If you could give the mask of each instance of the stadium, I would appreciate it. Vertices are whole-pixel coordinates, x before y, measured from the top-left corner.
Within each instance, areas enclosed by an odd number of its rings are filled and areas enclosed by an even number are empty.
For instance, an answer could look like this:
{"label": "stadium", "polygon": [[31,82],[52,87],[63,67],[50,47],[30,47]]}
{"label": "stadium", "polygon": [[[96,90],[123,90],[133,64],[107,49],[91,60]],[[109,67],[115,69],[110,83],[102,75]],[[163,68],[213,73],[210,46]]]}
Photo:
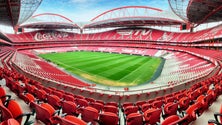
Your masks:
{"label": "stadium", "polygon": [[[62,14],[39,10],[45,0],[8,0],[0,2],[0,79],[0,125],[99,125],[206,125],[222,125],[222,119],[222,52],[222,0],[165,0],[170,10],[144,5],[129,5],[111,8],[99,13],[86,22],[75,23],[71,18]],[[14,32],[7,32],[9,27]],[[77,16],[81,18],[81,14]]]}

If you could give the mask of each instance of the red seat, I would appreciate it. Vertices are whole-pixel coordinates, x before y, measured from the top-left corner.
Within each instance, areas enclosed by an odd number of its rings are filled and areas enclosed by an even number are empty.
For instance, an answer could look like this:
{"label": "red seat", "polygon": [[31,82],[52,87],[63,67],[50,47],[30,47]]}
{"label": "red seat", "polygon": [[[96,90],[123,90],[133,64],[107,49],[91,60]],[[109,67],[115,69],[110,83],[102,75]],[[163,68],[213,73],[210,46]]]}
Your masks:
{"label": "red seat", "polygon": [[172,120],[172,123],[167,124],[170,125],[189,125],[191,121],[189,121],[190,118],[189,117],[191,116],[187,115],[183,117],[178,119],[178,120],[175,119],[174,123]]}
{"label": "red seat", "polygon": [[185,96],[185,94],[183,93],[178,93],[180,94],[176,94],[175,97],[178,101],[179,100]]}
{"label": "red seat", "polygon": [[80,99],[85,99],[85,97],[81,95],[74,95],[75,98]]}
{"label": "red seat", "polygon": [[19,97],[27,104],[28,104],[33,101],[35,101],[35,98],[32,94],[28,93],[20,93]]}
{"label": "red seat", "polygon": [[49,94],[51,94],[53,90],[47,87],[43,87],[43,90],[47,92]]}
{"label": "red seat", "polygon": [[208,95],[204,96],[205,95],[200,95],[197,99],[197,100],[201,105],[200,109],[198,110],[199,112],[199,114],[202,114],[207,108],[208,110],[208,108],[211,104],[210,105],[210,100],[212,97],[212,95]]}
{"label": "red seat", "polygon": [[92,98],[86,98],[84,99],[91,103],[95,102],[96,101]]}
{"label": "red seat", "polygon": [[157,109],[151,108],[153,109],[147,109],[149,110],[145,111],[144,116],[145,120],[145,124],[147,125],[152,124],[152,125],[158,123],[156,122],[160,122],[160,119],[161,109]]}
{"label": "red seat", "polygon": [[4,88],[2,87],[0,87],[0,98],[2,102],[4,102],[12,97],[10,96],[12,95],[6,95],[6,92]]}
{"label": "red seat", "polygon": [[4,121],[0,123],[0,125],[20,125],[20,123],[14,119],[12,118],[9,119]]}
{"label": "red seat", "polygon": [[196,116],[198,113],[198,111],[201,106],[199,102],[194,103],[193,105],[189,106],[187,110],[186,111],[186,115],[184,116],[183,114],[184,117],[174,122],[174,124],[188,125],[190,123],[195,120],[196,120]]}
{"label": "red seat", "polygon": [[70,101],[74,102],[75,100],[74,96],[65,94],[63,96],[64,100],[69,101]]}
{"label": "red seat", "polygon": [[161,108],[163,104],[163,101],[161,100],[157,100],[153,102],[152,105],[153,108]]}
{"label": "red seat", "polygon": [[179,103],[175,103],[172,102],[168,103],[164,106],[164,111],[163,118],[165,118],[172,115],[176,115],[177,114],[178,104]]}
{"label": "red seat", "polygon": [[6,86],[11,90],[13,87],[14,81],[12,77],[7,77],[5,78],[6,82]]}
{"label": "red seat", "polygon": [[130,106],[134,106],[134,103],[130,102],[124,102],[122,105],[122,107],[123,111],[126,107]]}
{"label": "red seat", "polygon": [[40,101],[44,101],[45,102],[46,101],[46,97],[47,93],[43,90],[42,89],[40,90],[36,90],[35,92],[36,96]]}
{"label": "red seat", "polygon": [[87,100],[83,99],[76,99],[75,102],[79,107],[87,107],[89,104]]}
{"label": "red seat", "polygon": [[154,99],[150,99],[152,100],[148,100],[147,103],[151,104],[156,100]]}
{"label": "red seat", "polygon": [[40,104],[40,105],[33,102],[31,102],[35,109],[36,113],[36,120],[40,120],[41,121],[47,125],[50,124],[54,124],[55,121],[52,120],[52,118],[58,111],[55,110],[52,106],[47,103],[44,103]]}
{"label": "red seat", "polygon": [[156,97],[155,100],[158,101],[163,101],[164,97],[162,96],[158,97]]}
{"label": "red seat", "polygon": [[216,99],[220,94],[221,89],[220,91],[221,88],[217,86],[215,86],[214,89],[213,89],[216,96]]}
{"label": "red seat", "polygon": [[105,112],[101,114],[100,113],[99,122],[100,124],[103,125],[118,125],[119,121],[119,116],[118,118],[117,114],[110,112]]}
{"label": "red seat", "polygon": [[190,103],[190,99],[188,97],[184,97],[180,99],[179,102],[179,109],[180,113],[182,111],[184,111],[188,108]]}
{"label": "red seat", "polygon": [[96,109],[92,107],[88,106],[88,107],[83,108],[81,114],[82,121],[83,120],[86,122],[90,122],[94,124],[98,121],[99,114],[97,109]]}
{"label": "red seat", "polygon": [[141,110],[143,112],[144,112],[152,107],[152,105],[148,103],[146,103],[142,105]]}
{"label": "red seat", "polygon": [[26,86],[25,88],[22,84],[21,86],[19,82],[15,82],[12,87],[12,90],[16,95],[20,95],[18,94],[22,93],[26,91]]}
{"label": "red seat", "polygon": [[110,105],[113,106],[118,107],[118,103],[114,102],[107,102],[106,105]]}
{"label": "red seat", "polygon": [[26,86],[28,93],[35,95],[37,94],[35,93],[37,89],[34,85],[32,85],[26,84]]}
{"label": "red seat", "polygon": [[[161,125],[174,125],[172,123],[180,119],[179,116],[176,115],[172,115],[168,117],[161,123]],[[175,124],[174,124],[175,125]]]}
{"label": "red seat", "polygon": [[23,117],[26,117],[25,124],[27,123],[29,119],[32,114],[33,113],[23,113],[23,112],[19,104],[14,100],[10,100],[7,102],[7,106],[5,107],[4,105],[0,105],[1,115],[1,121],[7,120],[11,118],[14,118],[15,119],[21,124]]}
{"label": "red seat", "polygon": [[53,93],[51,94],[55,95],[60,98],[63,98],[64,92],[57,90],[51,92]]}
{"label": "red seat", "polygon": [[40,90],[44,88],[44,86],[42,85],[40,85],[42,84],[36,81],[33,81],[35,86],[36,86],[36,88]]}
{"label": "red seat", "polygon": [[106,104],[104,102],[100,100],[96,100],[97,103],[100,103],[104,105]]}
{"label": "red seat", "polygon": [[124,113],[126,116],[132,113],[137,113],[138,111],[138,107],[136,106],[128,106],[124,109]]}
{"label": "red seat", "polygon": [[118,114],[118,108],[114,106],[110,105],[105,105],[103,109],[104,112],[111,112],[117,114]]}
{"label": "red seat", "polygon": [[1,115],[1,121],[7,120],[11,118],[13,118],[13,116],[11,112],[3,105],[1,103],[0,107]]}
{"label": "red seat", "polygon": [[0,99],[0,105],[3,105],[3,103]]}
{"label": "red seat", "polygon": [[87,123],[80,119],[76,117],[71,115],[68,115],[63,118],[59,116],[54,116],[53,119],[54,120],[56,124],[63,125],[87,125]]}
{"label": "red seat", "polygon": [[205,94],[206,93],[208,89],[207,85],[206,85],[202,86],[202,87],[197,89],[197,91],[201,94]]}
{"label": "red seat", "polygon": [[47,97],[47,101],[55,110],[56,108],[56,110],[61,108],[60,98],[58,96],[54,95],[49,95],[45,96]]}
{"label": "red seat", "polygon": [[141,109],[142,105],[146,103],[146,101],[137,101],[136,104],[138,107],[139,108]]}
{"label": "red seat", "polygon": [[129,114],[126,118],[126,125],[142,125],[143,123],[143,115],[138,113],[133,113]]}
{"label": "red seat", "polygon": [[194,91],[189,93],[188,96],[192,102],[193,101],[195,100],[200,96],[198,95],[202,95],[196,90]]}
{"label": "red seat", "polygon": [[94,103],[90,103],[90,106],[98,110],[99,112],[103,109],[104,105],[98,102],[92,102]]}
{"label": "red seat", "polygon": [[220,84],[216,84],[215,87],[215,89],[218,89],[218,94],[221,95],[222,93],[222,86]]}
{"label": "red seat", "polygon": [[210,100],[209,101],[210,105],[211,104],[217,99],[217,95],[214,90],[211,89],[207,91],[207,95],[211,95],[212,96]]}
{"label": "red seat", "polygon": [[165,103],[174,102],[175,98],[176,97],[166,97],[165,99]]}
{"label": "red seat", "polygon": [[77,109],[77,107],[75,103],[71,101],[63,101],[62,104],[62,112],[67,114],[68,115],[73,115],[78,116]]}

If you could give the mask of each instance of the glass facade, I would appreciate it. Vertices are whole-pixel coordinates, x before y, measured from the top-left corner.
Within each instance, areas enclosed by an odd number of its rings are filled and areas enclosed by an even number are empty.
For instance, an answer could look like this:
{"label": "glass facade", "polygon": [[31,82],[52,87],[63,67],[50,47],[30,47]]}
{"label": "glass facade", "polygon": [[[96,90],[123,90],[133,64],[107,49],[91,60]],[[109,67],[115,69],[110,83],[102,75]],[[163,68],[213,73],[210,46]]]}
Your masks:
{"label": "glass facade", "polygon": [[181,18],[186,21],[188,20],[187,17],[187,8],[190,0],[168,0],[171,8],[173,12]]}
{"label": "glass facade", "polygon": [[19,25],[24,22],[31,16],[32,16],[32,15],[39,6],[41,4],[42,0],[21,0],[21,4],[20,11],[19,19],[17,24]]}

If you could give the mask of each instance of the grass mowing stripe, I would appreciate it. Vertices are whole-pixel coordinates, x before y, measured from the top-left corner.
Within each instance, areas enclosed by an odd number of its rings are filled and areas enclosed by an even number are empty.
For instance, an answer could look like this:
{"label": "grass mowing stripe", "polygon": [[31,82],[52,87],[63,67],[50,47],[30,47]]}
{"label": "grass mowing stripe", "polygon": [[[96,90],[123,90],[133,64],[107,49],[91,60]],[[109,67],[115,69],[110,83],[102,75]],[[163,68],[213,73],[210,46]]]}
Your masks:
{"label": "grass mowing stripe", "polygon": [[[147,67],[149,67],[148,71],[146,70],[145,70],[142,72],[140,72],[145,74],[143,75],[139,75],[138,78],[135,79],[139,82],[140,82],[140,80],[144,79],[148,79],[148,80],[152,78],[156,71],[158,67],[161,62],[161,59],[156,59],[158,60],[154,60],[149,63],[151,64],[147,64]],[[146,82],[145,80],[144,82]]]}
{"label": "grass mowing stripe", "polygon": [[143,64],[144,63],[148,61],[147,59],[143,58],[141,58],[143,59],[138,61],[138,60],[133,61],[133,63],[125,66],[126,67],[120,68],[120,70],[119,71],[108,77],[109,78],[116,80],[118,80],[122,78],[127,75],[133,71],[138,68],[138,66]]}
{"label": "grass mowing stripe", "polygon": [[90,67],[92,67],[93,65],[93,67],[99,64],[102,64],[111,61],[109,60],[118,59],[118,57],[114,56],[111,57],[103,58],[95,60],[92,60],[87,62],[76,64],[71,65],[80,69],[84,69]]}
{"label": "grass mowing stripe", "polygon": [[[97,53],[91,56],[88,55],[91,55],[87,53],[89,52],[84,53],[86,52],[81,53],[77,52],[78,53],[80,54],[69,54],[70,57],[69,58],[61,56],[62,55],[58,55],[57,57],[57,55],[53,58],[57,58],[55,59],[58,60],[61,62],[65,62],[67,65],[72,64],[81,64],[83,62],[87,62],[92,60],[96,60],[102,58],[103,58],[103,56],[109,57],[107,56],[109,55],[103,55],[105,54],[101,55],[100,53]],[[75,58],[77,57],[82,57],[80,58]],[[56,54],[54,53],[53,53],[54,55]],[[51,59],[53,59],[52,57]],[[68,61],[69,60],[71,61]]]}
{"label": "grass mowing stripe", "polygon": [[145,59],[146,61],[146,58],[139,58],[135,59],[130,61],[132,62],[124,63],[121,65],[119,65],[114,68],[108,70],[104,72],[101,73],[104,74],[108,74],[108,75],[104,77],[106,77],[113,80],[118,80],[125,76],[127,74],[131,72],[132,71],[128,71],[138,67],[137,63],[138,64],[142,64],[140,63],[143,62]]}
{"label": "grass mowing stripe", "polygon": [[[60,56],[56,58],[59,58],[55,60],[57,61],[53,61],[55,62],[60,65],[64,66],[66,70],[67,68],[68,70],[73,68],[70,67],[74,67],[72,66],[76,64],[79,65],[77,64],[82,65],[85,63],[81,63],[79,62],[81,61],[76,61],[80,63],[77,63],[76,63],[75,59],[71,59],[74,61],[69,63],[68,63],[66,59],[67,58],[60,58]],[[91,62],[91,59],[87,58],[89,59],[85,62],[87,63]],[[100,56],[97,56],[97,58],[100,58]],[[100,59],[96,59],[94,60],[98,60]],[[50,60],[52,61],[54,60]],[[68,64],[68,68],[67,66]]]}
{"label": "grass mowing stripe", "polygon": [[145,75],[143,74],[139,74],[136,72],[141,71],[142,68],[146,68],[144,66],[148,63],[149,63],[150,60],[153,60],[151,59],[147,61],[135,69],[131,71],[133,72],[131,72],[120,79],[117,81],[129,81],[127,82],[131,81],[129,80],[132,76],[134,78],[132,82],[131,80],[132,83],[129,84],[131,84],[135,83],[134,82],[135,77],[138,77],[140,75]]}
{"label": "grass mowing stripe", "polygon": [[[70,70],[75,69],[79,69],[78,72],[80,71],[84,71],[86,74],[86,72],[88,73],[93,73],[88,71],[89,70],[86,70],[91,68],[92,70],[95,66],[96,67],[99,65],[94,65],[95,64],[104,65],[106,64],[101,63],[101,60],[94,60],[97,62],[93,64],[91,63],[94,61],[89,62],[89,66],[88,63],[86,66],[85,64],[80,66],[76,66],[76,65],[74,66],[70,64],[62,63],[64,62],[57,62],[59,61],[55,62],[58,63],[64,67],[66,68],[64,69]],[[127,57],[126,59],[135,58],[139,58],[139,56],[134,56],[136,57],[132,56],[129,56],[128,58],[128,55],[121,55],[115,56],[111,54],[113,56],[111,60],[111,58],[109,58],[104,61],[103,59],[103,62],[108,63],[109,63],[114,60],[118,59],[119,61],[119,57],[120,59],[124,59],[126,58],[121,58],[122,57]],[[92,68],[92,64],[94,66]]]}
{"label": "grass mowing stripe", "polygon": [[[133,59],[134,59],[138,58],[133,56],[131,57],[124,58],[120,58],[113,60],[109,60],[111,61],[104,63],[102,66],[101,64],[99,68],[98,65],[97,65],[93,67],[91,67],[92,71],[91,69],[90,72],[96,74],[101,74],[99,73],[103,74],[104,72],[109,70],[118,66],[120,66]],[[96,67],[95,68],[95,69],[92,68]]]}
{"label": "grass mowing stripe", "polygon": [[148,73],[153,71],[153,70],[149,68],[154,66],[149,66],[152,65],[155,61],[156,63],[156,59],[152,58],[152,59],[148,61],[133,71],[132,72],[121,79],[119,80],[120,82],[125,81],[130,82],[131,80],[132,84],[134,84],[140,82],[146,82],[144,81],[140,81],[144,79],[138,79],[138,77],[146,76],[143,78],[147,79],[146,81],[152,77],[153,76]]}
{"label": "grass mowing stripe", "polygon": [[[46,57],[49,59],[53,60],[55,59],[60,61],[64,61],[65,58],[65,62],[74,62],[78,63],[79,60],[83,60],[88,61],[90,56],[90,59],[91,58],[95,57],[95,59],[100,58],[104,55],[105,56],[104,54],[100,54],[99,52],[96,54],[92,54],[90,55],[90,52],[78,52],[72,53],[73,52],[69,52],[65,53],[50,53],[45,55],[41,55],[39,56]],[[75,59],[73,58],[74,56],[75,58]],[[69,60],[71,61],[68,61]],[[81,61],[80,62],[81,64]]]}
{"label": "grass mowing stripe", "polygon": [[[74,65],[72,66],[77,65],[84,65],[85,63],[89,63],[93,61],[99,61],[99,60],[111,57],[113,57],[113,55],[111,54],[107,54],[109,53],[101,55],[100,53],[94,53],[96,54],[93,54],[97,56],[93,56],[93,59],[92,57],[87,55],[88,56],[84,56],[86,57],[82,59],[77,60],[79,59],[74,59],[74,61],[67,64],[68,65]],[[82,56],[84,55],[80,55],[78,56]]]}
{"label": "grass mowing stripe", "polygon": [[[146,82],[147,81],[142,81],[143,79],[147,79],[147,80],[151,79],[155,72],[153,72],[157,70],[153,69],[149,69],[151,70],[148,72],[144,70],[140,72],[146,74],[144,75],[138,76],[136,79],[136,76],[134,81],[138,83],[142,82]],[[129,80],[124,80],[126,81],[130,81],[133,79],[127,79]]]}
{"label": "grass mowing stripe", "polygon": [[77,61],[72,62],[76,64],[81,64],[83,62],[87,62],[92,60],[96,60],[104,58],[113,57],[110,53],[110,56],[109,54],[105,55],[105,54],[102,55],[98,53],[97,52],[94,56],[84,55],[79,55],[84,57],[85,58],[77,59],[75,60]]}
{"label": "grass mowing stripe", "polygon": [[161,61],[162,60],[158,58],[158,59],[150,57],[137,56],[133,55],[117,54],[104,53],[98,52],[70,52],[66,53],[57,53],[42,55],[40,56],[42,57],[53,62],[55,62],[70,72],[71,72],[78,75],[93,81],[101,84],[123,86],[128,86],[135,85],[143,83],[147,81],[152,77],[154,72],[155,72]]}
{"label": "grass mowing stripe", "polygon": [[[96,74],[100,71],[94,71],[93,69],[99,66],[94,64],[89,64],[87,67],[86,65],[83,67],[74,67],[84,71],[88,72],[89,73]],[[132,56],[131,57],[123,58],[120,59],[126,59],[131,58],[129,59],[134,58],[136,57]],[[114,58],[113,60],[106,61],[105,63],[112,63],[110,62],[114,61]],[[109,64],[99,63],[97,64],[107,65]],[[115,58],[116,61],[118,59],[119,61],[120,56],[119,58]]]}

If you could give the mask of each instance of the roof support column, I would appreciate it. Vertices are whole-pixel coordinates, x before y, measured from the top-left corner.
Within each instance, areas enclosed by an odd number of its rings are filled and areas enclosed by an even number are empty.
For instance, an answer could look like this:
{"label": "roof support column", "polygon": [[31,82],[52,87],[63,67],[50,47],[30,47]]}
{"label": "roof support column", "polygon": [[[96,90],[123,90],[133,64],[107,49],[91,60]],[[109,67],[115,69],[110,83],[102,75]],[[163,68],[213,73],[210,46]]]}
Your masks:
{"label": "roof support column", "polygon": [[11,7],[10,0],[7,0],[7,4],[6,2],[7,6],[8,13],[9,15],[8,16],[10,17],[12,26],[14,25],[14,20],[13,20]]}

